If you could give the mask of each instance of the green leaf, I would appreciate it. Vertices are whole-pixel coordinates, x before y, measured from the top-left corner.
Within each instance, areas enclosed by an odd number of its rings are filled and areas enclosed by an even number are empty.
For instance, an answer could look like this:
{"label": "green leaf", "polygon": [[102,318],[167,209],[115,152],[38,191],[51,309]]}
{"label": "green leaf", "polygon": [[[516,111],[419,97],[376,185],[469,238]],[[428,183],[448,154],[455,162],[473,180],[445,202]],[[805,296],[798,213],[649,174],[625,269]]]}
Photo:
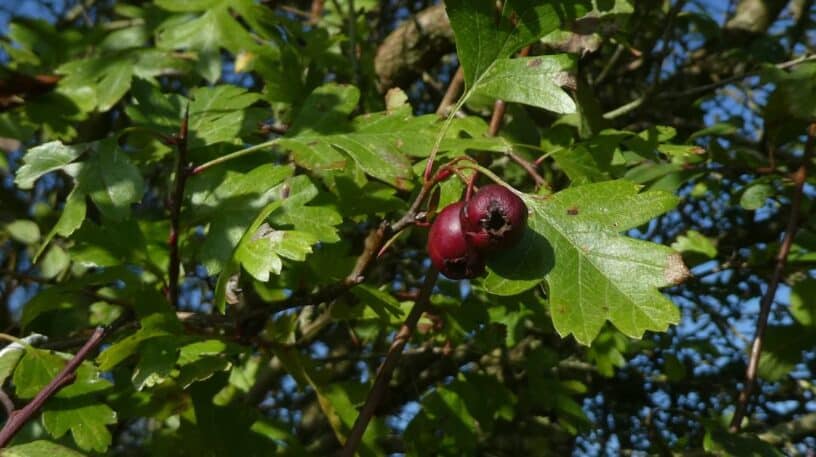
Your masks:
{"label": "green leaf", "polygon": [[0,349],[0,384],[1,386],[12,373],[19,361],[22,357],[28,345],[35,345],[43,342],[48,339],[42,335],[36,334],[32,334],[21,339],[21,342],[13,342]]}
{"label": "green leaf", "polygon": [[40,274],[45,278],[54,278],[65,270],[70,264],[70,256],[59,246],[53,246],[47,253],[40,263]]}
{"label": "green leaf", "polygon": [[90,197],[104,216],[114,221],[126,219],[130,212],[130,205],[140,201],[144,192],[144,185],[140,171],[132,164],[127,156],[113,140],[105,140],[97,144],[98,148],[91,155],[88,161],[82,162],[77,181],[79,189]]}
{"label": "green leaf", "polygon": [[117,423],[116,412],[103,403],[88,402],[79,405],[56,399],[43,414],[43,424],[46,430],[55,438],[60,438],[70,430],[75,442],[81,449],[90,451],[103,452],[109,447],[112,441],[112,437],[106,426]]}
{"label": "green leaf", "polygon": [[28,189],[32,188],[35,181],[43,175],[49,172],[61,169],[76,159],[88,149],[88,145],[80,145],[68,146],[63,144],[59,141],[53,141],[29,149],[23,157],[23,165],[17,170],[15,182],[21,189]]}
{"label": "green leaf", "polygon": [[109,370],[117,365],[135,353],[139,348],[142,342],[155,338],[173,335],[180,333],[182,329],[180,323],[174,314],[168,313],[156,313],[143,318],[140,323],[141,327],[137,332],[118,341],[107,348],[97,358],[97,362],[100,370],[105,371]]}
{"label": "green leaf", "polygon": [[2,453],[2,457],[84,457],[84,454],[78,452],[71,449],[52,442],[41,440],[28,443],[9,447],[4,449]]}
{"label": "green leaf", "polygon": [[228,260],[232,258],[239,242],[265,206],[277,198],[281,198],[280,188],[274,187],[293,173],[293,167],[271,164],[265,164],[245,173],[228,170],[224,174],[208,173],[191,179],[188,188],[195,214],[201,219],[210,222],[207,238],[201,247],[200,255],[203,263],[210,274],[217,274]]}
{"label": "green leaf", "polygon": [[[636,227],[675,207],[678,200],[673,195],[661,192],[638,193],[639,186],[623,179],[572,188],[558,194],[551,200],[541,201],[534,197],[527,197],[528,207],[533,210],[524,237],[521,242],[509,250],[498,253],[488,261],[488,275],[481,284],[488,292],[498,295],[514,295],[529,289],[542,281],[546,275],[558,266],[557,262],[561,255],[567,257],[579,253],[569,243],[578,240],[569,240],[566,245],[556,246],[549,234],[551,230],[562,229],[556,220],[567,223],[571,230],[573,225],[581,226],[581,230],[586,230],[583,224],[590,224],[601,236],[604,232],[613,239],[620,238],[611,234]],[[557,246],[562,252],[553,251]],[[543,217],[545,210],[548,220]],[[561,237],[555,238],[567,242]],[[577,233],[569,235],[577,237]],[[543,212],[537,213],[536,208]]]}
{"label": "green leaf", "polygon": [[[241,50],[242,46],[252,48],[255,44],[253,39],[232,15],[230,8],[231,2],[218,1],[213,7],[209,8],[199,17],[192,19],[187,15],[174,16],[172,20],[165,21],[157,32],[156,46],[163,50],[188,49],[197,53],[196,71],[211,83],[217,82],[221,75],[221,66],[220,49],[224,47],[236,52]],[[198,1],[196,5],[202,4]],[[186,7],[182,10],[188,11]]]}
{"label": "green leaf", "polygon": [[280,274],[282,267],[282,261],[277,253],[272,240],[264,237],[259,239],[251,240],[245,243],[241,243],[235,253],[235,259],[255,278],[260,281],[265,282],[269,281],[270,273],[277,275]]}
{"label": "green leaf", "polygon": [[455,35],[458,58],[463,68],[467,87],[471,88],[496,60],[509,57],[524,46],[554,31],[561,23],[584,15],[591,7],[590,3],[585,1],[573,2],[521,0],[509,0],[505,2],[499,18],[495,3],[485,1],[473,2],[465,0],[446,0],[446,7],[448,16]]}
{"label": "green leaf", "polygon": [[802,351],[813,347],[816,342],[816,331],[811,327],[805,327],[798,324],[790,326],[769,326],[766,331],[765,344],[758,368],[758,372],[761,377],[769,381],[781,381],[802,359]]}
{"label": "green leaf", "polygon": [[746,188],[742,195],[741,195],[739,204],[746,210],[756,210],[764,206],[767,199],[774,195],[774,189],[770,184],[764,183],[756,183]]}
{"label": "green leaf", "polygon": [[399,189],[411,189],[413,173],[408,156],[426,156],[432,147],[435,129],[435,116],[412,117],[410,106],[405,106],[391,112],[370,114],[356,118],[351,123],[346,118],[356,106],[360,92],[354,87],[329,84],[318,88],[309,96],[286,137],[280,140],[280,144],[292,151],[296,162],[305,168],[320,171],[346,168],[345,152],[362,171]]}
{"label": "green leaf", "polygon": [[273,222],[278,224],[285,225],[290,224],[299,231],[310,234],[320,241],[325,242],[332,242],[341,241],[337,233],[337,226],[342,223],[342,217],[334,208],[326,206],[304,206],[299,208],[284,212],[274,217]]}
{"label": "green leaf", "polygon": [[56,234],[66,237],[72,235],[82,224],[85,219],[86,211],[85,195],[75,187],[68,196],[59,218],[56,224],[46,236],[41,246],[35,256],[35,262]]}
{"label": "green leaf", "polygon": [[131,262],[142,262],[146,260],[146,244],[138,225],[128,221],[106,224],[101,226],[89,221],[72,237],[75,243],[69,250],[72,258],[77,263],[88,266],[104,267],[124,264]]}
{"label": "green leaf", "polygon": [[782,457],[786,455],[769,444],[752,435],[731,433],[718,424],[712,421],[708,421],[706,428],[706,433],[703,442],[703,448],[708,452],[718,457],[728,457],[732,456],[749,457]]}
{"label": "green leaf", "polygon": [[40,231],[38,225],[34,222],[29,220],[19,219],[5,225],[4,228],[13,239],[24,244],[35,244],[40,238]]}
{"label": "green leaf", "polygon": [[612,377],[615,372],[615,367],[622,368],[627,364],[624,355],[627,345],[627,339],[619,332],[610,327],[605,327],[600,333],[592,342],[587,354],[587,359],[595,364],[599,373],[603,376],[608,377]]}
{"label": "green leaf", "polygon": [[127,52],[118,54],[72,61],[61,66],[57,69],[57,73],[66,75],[59,84],[67,90],[76,90],[89,88],[95,99],[94,104],[100,111],[109,111],[123,96],[129,90],[134,68],[134,60],[132,55]]}
{"label": "green leaf", "polygon": [[792,315],[800,324],[810,327],[816,327],[816,279],[808,278],[794,284],[791,289],[790,296],[790,310]]}
{"label": "green leaf", "polygon": [[352,294],[361,302],[359,304],[371,309],[381,319],[388,322],[392,321],[397,322],[402,318],[404,314],[399,301],[386,291],[369,286],[365,284],[361,284],[351,290]]}
{"label": "green leaf", "polygon": [[[227,142],[234,143],[239,142],[239,136],[246,114],[245,109],[257,101],[261,97],[256,93],[251,93],[240,87],[229,85],[219,85],[214,87],[200,87],[191,91],[190,116],[189,122],[190,142],[191,147],[207,145],[219,142]],[[176,123],[181,121],[177,118]]]}
{"label": "green leaf", "polygon": [[204,11],[220,4],[223,3],[223,0],[156,0],[156,5],[165,10],[176,12],[191,12]]}
{"label": "green leaf", "polygon": [[498,252],[488,259],[488,274],[482,282],[482,287],[491,294],[508,296],[521,293],[533,287],[542,281],[547,273],[552,270],[555,257],[552,244],[530,225],[527,228],[521,241],[510,249]]}
{"label": "green leaf", "polygon": [[[172,134],[177,132],[184,112],[184,98],[176,94],[165,94],[161,92],[161,88],[154,84],[141,79],[135,79],[130,92],[134,100],[125,107],[128,117],[136,124],[150,126],[154,129],[165,134]],[[198,135],[190,133],[191,141]]]}
{"label": "green leaf", "polygon": [[715,258],[717,254],[717,248],[714,241],[695,230],[689,230],[683,235],[678,236],[677,240],[671,245],[672,248],[682,253],[687,257],[698,256],[703,260],[707,260]]}
{"label": "green leaf", "polygon": [[510,102],[515,102],[529,105],[549,110],[558,113],[571,113],[576,111],[576,106],[572,98],[560,87],[565,86],[575,87],[574,77],[569,72],[575,68],[575,59],[568,54],[554,55],[509,59],[498,59],[481,78],[474,92]]}
{"label": "green leaf", "polygon": [[[666,247],[621,236],[620,232],[639,225],[673,207],[676,203],[676,197],[660,192],[637,193],[637,185],[624,181],[613,181],[567,189],[549,198],[528,196],[524,198],[532,213],[528,223],[529,228],[521,244],[530,243],[534,252],[513,266],[510,258],[490,265],[490,273],[483,284],[490,293],[494,288],[501,294],[518,293],[540,283],[542,273],[546,273],[553,323],[561,336],[572,334],[580,344],[589,344],[608,319],[626,336],[640,338],[646,330],[661,331],[679,319],[677,308],[656,289],[680,283],[689,274],[678,253]],[[552,259],[545,262],[539,258],[552,255]]]}
{"label": "green leaf", "polygon": [[140,359],[133,373],[132,381],[134,386],[137,390],[153,387],[163,382],[170,376],[173,369],[179,356],[176,336],[161,336],[144,341],[140,348]]}
{"label": "green leaf", "polygon": [[[422,399],[422,407],[418,415],[414,417],[405,432],[408,442],[412,448],[414,455],[427,453],[431,455],[472,455],[477,454],[476,450],[478,425],[476,420],[470,413],[465,399],[457,392],[446,387],[441,387],[434,390]],[[444,434],[438,436],[435,430],[445,430]]]}
{"label": "green leaf", "polygon": [[228,345],[222,341],[218,340],[205,340],[203,341],[198,341],[181,347],[179,352],[178,363],[181,366],[188,365],[210,356],[218,356],[227,351]]}

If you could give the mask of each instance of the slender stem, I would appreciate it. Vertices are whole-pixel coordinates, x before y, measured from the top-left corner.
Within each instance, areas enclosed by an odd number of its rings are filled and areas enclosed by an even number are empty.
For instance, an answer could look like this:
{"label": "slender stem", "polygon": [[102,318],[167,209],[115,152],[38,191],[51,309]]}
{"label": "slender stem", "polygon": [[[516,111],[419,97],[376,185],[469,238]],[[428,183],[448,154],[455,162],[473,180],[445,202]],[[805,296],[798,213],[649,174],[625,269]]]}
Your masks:
{"label": "slender stem", "polygon": [[176,140],[178,155],[176,164],[174,188],[169,201],[171,215],[170,220],[171,225],[168,239],[169,249],[168,282],[168,295],[169,301],[173,307],[178,306],[179,291],[180,259],[179,249],[180,215],[186,181],[189,174],[187,158],[189,108],[188,104]]}
{"label": "slender stem", "polygon": [[431,150],[424,174],[424,181],[429,181],[431,177],[434,163],[444,137],[449,129],[455,115],[465,103],[471,94],[471,91],[467,91],[462,96],[448,115],[443,124]]}
{"label": "slender stem", "polygon": [[739,396],[735,411],[730,424],[730,431],[735,433],[740,431],[742,421],[745,416],[750,399],[756,384],[757,372],[760,360],[767,323],[777,288],[782,276],[792,244],[798,228],[799,216],[804,184],[807,177],[807,168],[813,155],[816,139],[816,123],[809,125],[808,138],[802,162],[792,177],[795,186],[786,231],[775,260],[775,266],[774,271],[765,294],[762,299],[748,365],[746,370],[744,386]]}
{"label": "slender stem", "polygon": [[7,417],[11,416],[15,409],[14,403],[8,395],[4,390],[0,389],[0,402],[3,406],[5,411],[6,411]]}
{"label": "slender stem", "polygon": [[[688,89],[680,92],[659,94],[654,97],[661,100],[681,98],[685,98],[740,81],[750,76],[756,75],[760,73],[762,69],[755,70],[746,72],[708,84]],[[640,97],[603,114],[603,118],[608,119],[614,119],[624,115],[640,107],[647,100],[647,93]],[[775,67],[779,69],[786,69],[791,68],[805,62],[816,60],[816,54],[810,54],[801,56],[792,60],[776,64]]]}
{"label": "slender stem", "polygon": [[15,336],[4,333],[0,333],[0,340],[9,341],[7,342],[14,343],[25,343],[24,341],[19,338],[15,337]]}
{"label": "slender stem", "polygon": [[324,0],[313,0],[311,6],[309,16],[310,14],[309,22],[312,24],[318,24],[323,15],[324,7]]}
{"label": "slender stem", "polygon": [[367,427],[386,392],[394,370],[402,354],[403,349],[411,337],[418,321],[428,304],[430,296],[439,274],[433,267],[427,274],[419,295],[414,305],[397,334],[392,342],[386,357],[380,365],[373,385],[347,439],[341,454],[342,457],[351,457],[355,455]]}
{"label": "slender stem", "polygon": [[442,99],[437,109],[436,114],[440,116],[447,116],[449,107],[454,104],[455,101],[461,91],[464,84],[464,77],[463,68],[460,66],[454,74]]}
{"label": "slender stem", "polygon": [[[755,70],[746,72],[708,84],[688,89],[684,91],[673,93],[667,93],[659,98],[681,98],[709,91],[741,80],[760,73],[762,69]],[[816,53],[809,55],[804,55],[794,59],[774,65],[779,69],[786,69],[791,68],[805,62],[816,60]]]}
{"label": "slender stem", "polygon": [[204,163],[193,168],[190,172],[191,175],[196,175],[201,173],[212,167],[234,159],[236,159],[260,150],[265,149],[275,144],[279,141],[279,137],[271,140],[255,145],[233,152]]}
{"label": "slender stem", "polygon": [[[506,103],[502,100],[496,100],[494,106],[488,130],[488,136],[497,136],[502,124],[504,116],[506,112]],[[511,150],[507,155],[515,162],[521,166],[534,180],[537,188],[547,183],[537,171],[534,165]],[[529,55],[530,47],[526,46],[519,52],[519,56],[524,57]]]}
{"label": "slender stem", "polygon": [[618,117],[622,116],[640,107],[646,100],[647,96],[645,94],[640,97],[608,112],[604,113],[602,117],[605,119],[614,119]]}
{"label": "slender stem", "polygon": [[500,129],[506,109],[506,103],[502,100],[495,100],[494,106],[491,118],[488,129],[488,135],[492,137],[496,136]]}
{"label": "slender stem", "polygon": [[10,414],[6,423],[0,431],[0,448],[4,448],[21,428],[36,414],[46,401],[57,393],[64,387],[72,383],[75,378],[75,371],[91,352],[97,348],[106,335],[108,330],[102,327],[98,327],[84,345],[56,376],[27,404],[21,409],[15,410]]}

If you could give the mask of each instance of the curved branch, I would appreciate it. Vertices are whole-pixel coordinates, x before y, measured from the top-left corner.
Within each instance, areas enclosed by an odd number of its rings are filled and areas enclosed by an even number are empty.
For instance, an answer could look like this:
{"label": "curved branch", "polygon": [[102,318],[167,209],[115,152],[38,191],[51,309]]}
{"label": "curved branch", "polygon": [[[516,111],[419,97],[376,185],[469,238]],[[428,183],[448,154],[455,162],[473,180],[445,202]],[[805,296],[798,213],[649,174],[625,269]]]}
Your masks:
{"label": "curved branch", "polygon": [[402,350],[410,339],[418,321],[428,304],[431,293],[438,277],[439,272],[432,268],[428,271],[418,297],[412,309],[394,339],[385,358],[379,368],[373,385],[347,439],[341,454],[342,457],[353,457],[356,453],[365,431],[376,410],[385,394],[395,368],[402,354]]}
{"label": "curved branch", "polygon": [[734,433],[739,432],[750,399],[756,384],[757,371],[763,346],[764,337],[770,312],[778,285],[781,279],[794,238],[798,228],[799,216],[804,184],[807,177],[807,168],[816,147],[816,123],[812,123],[808,130],[808,138],[802,162],[792,177],[795,186],[785,235],[777,255],[774,272],[760,306],[760,312],[757,319],[756,330],[751,349],[750,357],[745,376],[745,383],[738,399],[735,412],[730,425],[729,430]]}

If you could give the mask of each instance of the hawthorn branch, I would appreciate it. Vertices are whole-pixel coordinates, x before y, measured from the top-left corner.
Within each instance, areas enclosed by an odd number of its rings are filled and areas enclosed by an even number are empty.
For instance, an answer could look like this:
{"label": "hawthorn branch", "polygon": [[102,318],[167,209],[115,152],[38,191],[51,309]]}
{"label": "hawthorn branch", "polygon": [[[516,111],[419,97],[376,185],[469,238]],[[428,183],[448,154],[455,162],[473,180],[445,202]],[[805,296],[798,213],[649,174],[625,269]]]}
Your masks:
{"label": "hawthorn branch", "polygon": [[77,367],[98,347],[114,324],[108,327],[98,327],[78,352],[52,380],[27,404],[21,409],[12,411],[0,432],[0,449],[4,448],[26,423],[39,411],[46,401],[75,380]]}
{"label": "hawthorn branch", "polygon": [[309,22],[314,25],[319,23],[323,15],[324,7],[324,0],[313,0],[311,5]]}
{"label": "hawthorn branch", "polygon": [[356,453],[365,431],[370,421],[374,415],[385,394],[396,366],[402,354],[403,349],[411,337],[418,321],[428,304],[430,296],[439,274],[437,270],[431,268],[428,272],[417,299],[409,314],[394,339],[385,358],[379,367],[372,387],[347,439],[341,454],[342,457],[353,457]]}
{"label": "hawthorn branch", "polygon": [[178,150],[173,191],[169,201],[171,216],[171,225],[168,240],[170,255],[168,270],[168,299],[172,306],[178,306],[179,290],[180,260],[179,248],[180,214],[186,181],[189,175],[187,157],[189,108],[188,104],[175,143]]}
{"label": "hawthorn branch", "polygon": [[[495,102],[488,129],[488,136],[496,136],[500,130],[506,110],[506,103],[502,100],[496,100]],[[536,169],[535,165],[512,151],[507,153],[508,157],[523,168],[532,178],[535,182],[536,189],[546,184],[546,182]],[[522,48],[518,55],[525,58],[530,53],[530,46]]]}
{"label": "hawthorn branch", "polygon": [[463,68],[460,66],[454,74],[442,99],[435,113],[440,116],[445,117],[449,114],[448,109],[455,104],[456,100],[461,92],[464,84],[464,77]]}
{"label": "hawthorn branch", "polygon": [[745,383],[739,396],[734,415],[730,424],[729,430],[734,433],[739,432],[741,427],[741,423],[746,413],[747,407],[756,384],[757,371],[761,355],[769,315],[777,288],[782,276],[792,244],[798,228],[800,207],[803,193],[803,187],[807,177],[807,169],[816,146],[816,122],[810,125],[808,131],[808,138],[802,162],[793,175],[794,191],[791,204],[791,208],[784,237],[776,257],[774,271],[766,292],[761,302],[759,314],[757,318],[756,330],[751,349],[750,357],[745,376]]}

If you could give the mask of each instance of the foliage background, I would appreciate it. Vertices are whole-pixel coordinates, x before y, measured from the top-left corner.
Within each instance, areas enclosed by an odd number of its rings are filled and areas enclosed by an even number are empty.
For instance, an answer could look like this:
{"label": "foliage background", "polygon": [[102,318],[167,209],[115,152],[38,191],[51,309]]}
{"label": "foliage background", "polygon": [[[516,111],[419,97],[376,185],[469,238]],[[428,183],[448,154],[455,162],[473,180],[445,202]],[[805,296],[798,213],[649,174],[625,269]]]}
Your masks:
{"label": "foliage background", "polygon": [[[401,217],[417,195],[425,160],[439,134],[437,110],[461,60],[469,89],[495,57],[508,57],[522,47],[491,39],[466,47],[493,27],[475,27],[479,2],[448,2],[453,30],[433,2],[380,2],[58,1],[0,2],[3,23],[0,113],[2,187],[0,191],[0,327],[9,335],[45,334],[49,341],[0,355],[3,390],[18,407],[34,396],[87,337],[94,325],[117,323],[108,343],[15,439],[11,455],[135,455],[330,455],[340,448],[397,328],[414,301],[427,267],[424,229],[409,229],[370,267],[362,285],[346,281],[368,235],[380,222]],[[667,1],[597,1],[580,11],[581,2],[550,2],[562,9],[554,34],[531,30],[532,54],[556,69],[532,75],[508,60],[485,73],[527,78],[482,85],[468,100],[442,144],[440,161],[466,153],[517,188],[534,195],[537,184],[509,153],[529,162],[546,155],[538,171],[556,196],[530,224],[540,233],[566,220],[575,205],[590,241],[597,242],[615,226],[644,241],[643,255],[666,252],[658,244],[679,250],[693,277],[662,292],[671,299],[654,323],[605,324],[601,308],[564,321],[550,311],[564,284],[611,284],[656,294],[652,277],[623,264],[596,278],[557,272],[581,253],[519,261],[518,251],[491,264],[493,276],[472,283],[441,281],[360,448],[363,455],[619,455],[808,455],[816,446],[814,388],[814,226],[811,220],[812,177],[804,185],[797,236],[772,307],[760,369],[761,380],[741,434],[726,432],[744,377],[747,353],[796,192],[789,175],[805,159],[806,128],[816,114],[814,5],[811,0]],[[179,217],[182,274],[178,303],[171,307],[165,296],[177,148],[164,141],[178,131],[188,100],[190,113],[189,161],[197,166],[255,144],[263,147],[189,178]],[[486,135],[496,96],[509,100],[499,138]],[[453,178],[442,186],[440,206],[458,198],[463,187]],[[652,295],[625,305],[628,313],[662,301]],[[549,254],[546,241],[527,237],[525,248]],[[241,268],[240,293],[227,279]]]}

